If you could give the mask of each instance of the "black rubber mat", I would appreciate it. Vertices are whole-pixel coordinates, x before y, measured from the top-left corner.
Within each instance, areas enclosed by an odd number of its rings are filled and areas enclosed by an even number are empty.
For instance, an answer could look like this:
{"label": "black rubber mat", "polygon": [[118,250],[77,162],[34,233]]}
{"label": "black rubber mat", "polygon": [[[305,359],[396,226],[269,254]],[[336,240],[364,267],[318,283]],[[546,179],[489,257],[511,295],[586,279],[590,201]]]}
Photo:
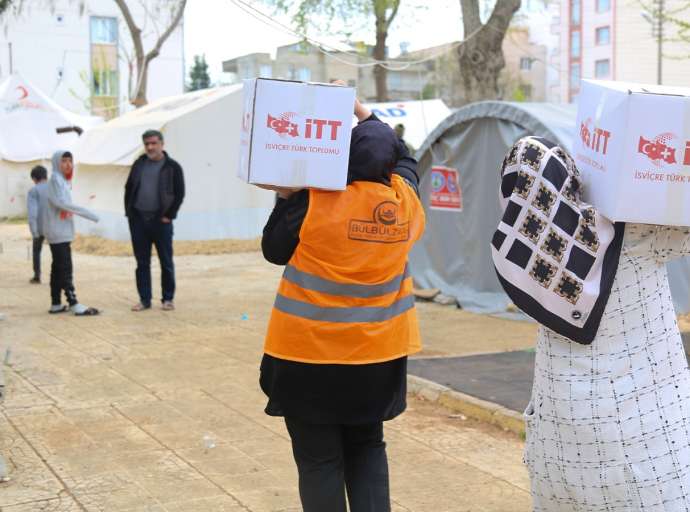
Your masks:
{"label": "black rubber mat", "polygon": [[502,405],[520,413],[528,403],[531,392],[535,353],[531,351],[515,351],[482,355],[462,357],[419,359],[410,359],[408,363],[408,373],[437,383],[452,389],[475,397]]}
{"label": "black rubber mat", "polygon": [[[408,365],[409,373],[426,379],[471,396],[499,404],[509,409],[519,412],[523,411],[530,399],[533,376],[534,359],[535,355],[533,351],[516,351],[473,356],[420,359],[410,359]],[[690,333],[683,333],[683,339],[686,353],[690,358]]]}

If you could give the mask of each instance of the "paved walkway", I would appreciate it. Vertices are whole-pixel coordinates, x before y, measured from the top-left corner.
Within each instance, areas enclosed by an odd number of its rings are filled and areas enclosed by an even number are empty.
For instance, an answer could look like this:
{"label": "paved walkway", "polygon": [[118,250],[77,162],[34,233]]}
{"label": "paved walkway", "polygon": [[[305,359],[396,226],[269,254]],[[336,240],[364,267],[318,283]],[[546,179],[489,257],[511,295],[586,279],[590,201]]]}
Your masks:
{"label": "paved walkway", "polygon": [[[282,421],[262,414],[265,400],[257,384],[263,333],[280,270],[264,263],[258,254],[183,257],[177,260],[179,282],[178,311],[169,314],[156,309],[138,315],[128,312],[134,297],[133,260],[75,255],[77,293],[82,301],[105,310],[98,319],[47,315],[48,286],[30,286],[25,227],[0,225],[0,310],[9,317],[0,324],[0,361],[10,348],[9,367],[4,368],[9,396],[0,410],[0,452],[9,462],[12,480],[0,486],[0,511],[9,512],[135,511],[140,512],[300,511],[288,436]],[[424,512],[465,511],[525,512],[529,510],[528,480],[521,462],[522,443],[516,438],[458,418],[415,400],[406,414],[387,425],[394,511]],[[493,340],[498,350],[527,346],[531,327],[498,321],[489,333],[466,313],[427,304],[421,310],[428,355],[489,351],[493,345],[482,344],[478,334]],[[476,333],[468,343],[439,329],[444,325],[456,332]]]}

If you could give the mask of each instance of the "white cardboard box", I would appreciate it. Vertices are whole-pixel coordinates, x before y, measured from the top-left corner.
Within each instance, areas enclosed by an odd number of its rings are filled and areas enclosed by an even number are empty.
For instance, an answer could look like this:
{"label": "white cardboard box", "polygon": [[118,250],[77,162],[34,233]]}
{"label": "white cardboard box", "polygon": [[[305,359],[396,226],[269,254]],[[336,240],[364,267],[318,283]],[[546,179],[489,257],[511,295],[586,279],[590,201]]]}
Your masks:
{"label": "white cardboard box", "polygon": [[664,225],[690,225],[690,89],[584,80],[580,91],[574,152],[576,163],[583,176],[585,199],[611,220]]}
{"label": "white cardboard box", "polygon": [[331,190],[344,190],[347,183],[347,172],[355,96],[354,88],[330,85],[258,78],[244,81],[244,103],[238,176],[248,183],[300,188],[315,188]]}

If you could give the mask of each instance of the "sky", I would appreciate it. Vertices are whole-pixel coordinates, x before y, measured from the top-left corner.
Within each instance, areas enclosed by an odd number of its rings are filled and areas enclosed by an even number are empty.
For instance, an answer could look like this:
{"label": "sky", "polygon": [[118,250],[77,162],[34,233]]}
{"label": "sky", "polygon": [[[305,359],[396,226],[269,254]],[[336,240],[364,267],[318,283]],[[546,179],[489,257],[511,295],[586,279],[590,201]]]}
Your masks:
{"label": "sky", "polygon": [[[185,47],[188,67],[195,55],[205,54],[213,82],[222,80],[222,62],[248,53],[261,52],[273,53],[277,47],[299,41],[297,37],[263,23],[238,7],[230,0],[189,0],[185,15]],[[401,43],[408,43],[410,51],[459,40],[462,35],[460,0],[431,0],[415,3],[427,7],[414,7],[415,0],[403,2],[393,27],[389,30],[388,44],[392,57],[399,53]],[[266,14],[273,15],[273,10],[260,0],[243,0]],[[354,34],[352,39],[361,39],[373,43],[373,29]],[[310,36],[318,40],[334,41],[337,36],[320,34],[315,31]],[[285,25],[291,25],[289,16],[273,16]],[[544,23],[534,14],[529,17],[538,27]],[[538,28],[534,33],[543,32]]]}
{"label": "sky", "polygon": [[[185,48],[188,61],[198,54],[205,54],[213,80],[219,80],[223,61],[246,54],[256,52],[266,52],[273,53],[277,47],[299,41],[296,37],[275,29],[259,21],[243,11],[229,0],[190,0],[185,15]],[[399,52],[400,42],[409,42],[411,50],[458,40],[461,35],[461,24],[459,0],[432,0],[433,7],[415,10],[402,7],[398,15],[398,23],[390,31],[389,46],[393,55]],[[272,14],[272,10],[259,0],[250,3],[267,14]],[[333,41],[333,36],[325,36],[317,33],[309,34],[316,39]],[[286,16],[275,17],[285,24],[290,26],[290,19]],[[366,40],[372,39],[373,33],[356,34]],[[424,30],[419,29],[423,19]]]}

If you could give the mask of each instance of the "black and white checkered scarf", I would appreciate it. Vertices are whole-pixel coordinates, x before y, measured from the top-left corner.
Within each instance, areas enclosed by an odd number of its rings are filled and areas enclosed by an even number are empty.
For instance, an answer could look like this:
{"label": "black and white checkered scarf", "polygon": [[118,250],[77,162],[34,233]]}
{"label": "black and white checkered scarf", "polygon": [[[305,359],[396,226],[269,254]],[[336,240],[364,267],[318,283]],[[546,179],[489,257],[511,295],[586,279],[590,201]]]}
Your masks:
{"label": "black and white checkered scarf", "polygon": [[504,213],[492,240],[492,256],[499,279],[504,289],[515,305],[544,326],[578,343],[590,344],[596,335],[617,270],[624,232],[624,224],[614,224],[581,200],[581,181],[573,160],[563,149],[541,138],[527,137],[515,144],[503,162],[500,200]]}

